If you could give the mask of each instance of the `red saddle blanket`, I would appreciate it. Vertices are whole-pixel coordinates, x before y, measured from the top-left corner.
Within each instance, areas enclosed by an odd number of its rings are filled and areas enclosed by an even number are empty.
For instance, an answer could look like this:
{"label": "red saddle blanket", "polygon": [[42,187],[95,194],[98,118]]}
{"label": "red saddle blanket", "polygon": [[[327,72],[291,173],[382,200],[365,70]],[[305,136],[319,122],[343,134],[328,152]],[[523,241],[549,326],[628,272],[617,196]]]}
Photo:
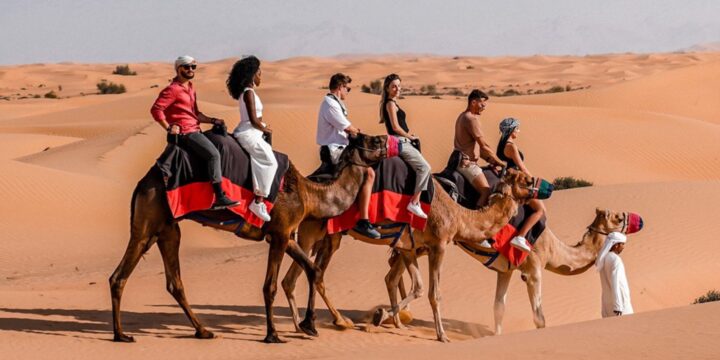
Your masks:
{"label": "red saddle blanket", "polygon": [[[168,144],[164,152],[156,161],[156,166],[162,171],[166,184],[166,193],[169,207],[172,214],[176,219],[195,211],[208,210],[214,202],[214,193],[211,185],[206,163],[186,148],[180,140],[178,145]],[[218,149],[221,155],[221,164],[223,179],[222,186],[228,197],[239,202],[238,206],[226,209],[243,218],[247,223],[260,228],[264,222],[247,208],[254,199],[250,160],[249,156],[232,136],[216,134],[210,130],[204,133]],[[281,188],[283,177],[289,167],[289,160],[286,154],[275,152],[275,156],[278,161],[278,169],[271,188],[271,192],[265,201],[268,211],[272,210],[274,202]]]}
{"label": "red saddle blanket", "polygon": [[511,224],[507,224],[497,233],[493,237],[494,242],[492,245],[494,249],[507,258],[512,265],[517,266],[524,262],[529,254],[517,249],[510,244],[510,242],[516,235],[517,229]]}
{"label": "red saddle blanket", "polygon": [[[424,230],[427,220],[416,216],[405,210],[414,192],[415,182],[415,173],[400,157],[393,157],[384,160],[373,167],[375,171],[375,178],[369,208],[369,222],[376,224],[387,220],[405,223],[416,229]],[[327,232],[331,234],[351,229],[359,218],[358,205],[354,204],[341,215],[328,219],[327,226]],[[425,213],[429,215],[434,192],[432,180],[428,185],[428,190],[423,192],[420,197],[421,207]]]}

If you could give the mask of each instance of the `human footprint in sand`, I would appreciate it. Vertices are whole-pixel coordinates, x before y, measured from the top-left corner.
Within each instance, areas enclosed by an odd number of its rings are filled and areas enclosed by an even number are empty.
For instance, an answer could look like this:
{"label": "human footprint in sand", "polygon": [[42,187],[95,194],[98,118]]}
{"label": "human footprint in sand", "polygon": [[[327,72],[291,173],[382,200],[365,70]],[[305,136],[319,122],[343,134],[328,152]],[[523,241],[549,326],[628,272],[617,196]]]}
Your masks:
{"label": "human footprint in sand", "polygon": [[629,287],[623,262],[619,255],[623,252],[627,239],[626,235],[619,232],[612,232],[607,237],[601,251],[598,256],[595,264],[600,274],[602,289],[602,318],[606,317],[628,315],[634,313],[631,303]]}

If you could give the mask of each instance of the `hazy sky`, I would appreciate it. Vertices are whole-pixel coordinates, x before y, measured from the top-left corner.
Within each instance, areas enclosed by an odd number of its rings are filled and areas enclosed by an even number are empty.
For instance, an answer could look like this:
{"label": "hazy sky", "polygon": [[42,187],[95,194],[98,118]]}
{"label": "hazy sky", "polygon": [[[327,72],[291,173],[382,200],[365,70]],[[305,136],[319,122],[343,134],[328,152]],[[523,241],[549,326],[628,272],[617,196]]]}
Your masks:
{"label": "hazy sky", "polygon": [[720,0],[598,0],[549,0],[543,1],[521,0],[446,0],[442,1],[380,0],[289,1],[201,0],[190,1],[122,0],[0,0],[0,64],[72,61],[81,62],[107,62],[170,61],[180,54],[190,54],[202,61],[253,54],[265,59],[277,59],[303,55],[332,55],[352,53],[409,53],[493,56],[504,55],[563,54],[585,55],[597,53],[674,51],[697,44],[720,41]]}

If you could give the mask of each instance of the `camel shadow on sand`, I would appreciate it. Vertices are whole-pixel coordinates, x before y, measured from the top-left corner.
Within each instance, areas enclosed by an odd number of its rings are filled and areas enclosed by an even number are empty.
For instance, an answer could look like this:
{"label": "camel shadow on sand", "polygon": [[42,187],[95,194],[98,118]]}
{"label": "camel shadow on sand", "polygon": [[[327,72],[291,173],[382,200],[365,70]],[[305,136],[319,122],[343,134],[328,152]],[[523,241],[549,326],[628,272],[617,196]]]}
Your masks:
{"label": "camel shadow on sand", "polygon": [[[80,309],[38,309],[0,308],[0,312],[14,315],[11,317],[0,317],[0,331],[15,331],[51,335],[112,340],[112,315],[110,310]],[[218,305],[206,304],[193,306],[201,320],[210,329],[223,337],[238,340],[261,341],[265,330],[265,310],[264,306],[238,305]],[[177,312],[144,312],[122,311],[123,328],[131,335],[149,335],[158,337],[175,338],[192,337],[194,332],[187,318],[176,305],[152,305],[158,309],[177,310]],[[471,338],[493,335],[487,326],[479,324],[450,319],[444,319],[443,323],[447,330]],[[291,339],[313,339],[303,334],[295,333],[292,329],[291,313],[288,307],[275,307],[274,313],[279,325],[289,331],[280,331],[281,336]],[[355,329],[372,327],[368,320],[372,317],[372,311],[362,310],[339,310],[356,324]],[[331,330],[337,329],[332,323],[332,315],[328,310],[318,309],[316,326],[320,329]],[[431,330],[434,334],[434,321],[415,319],[408,325],[414,329]],[[392,333],[399,336],[418,337],[410,333]],[[240,334],[241,338],[231,337]]]}

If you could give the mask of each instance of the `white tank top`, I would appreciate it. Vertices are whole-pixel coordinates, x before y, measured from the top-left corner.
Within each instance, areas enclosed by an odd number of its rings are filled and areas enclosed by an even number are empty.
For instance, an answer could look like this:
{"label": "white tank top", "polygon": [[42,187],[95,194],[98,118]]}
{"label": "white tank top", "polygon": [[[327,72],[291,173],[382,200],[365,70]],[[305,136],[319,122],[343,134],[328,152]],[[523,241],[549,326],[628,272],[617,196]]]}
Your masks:
{"label": "white tank top", "polygon": [[248,87],[244,89],[243,94],[239,99],[240,121],[238,125],[232,133],[236,135],[243,132],[250,130],[250,131],[254,130],[260,133],[263,132],[256,128],[251,123],[247,107],[243,99],[245,92],[250,91],[254,94],[255,110],[256,116],[258,119],[262,118],[263,105],[259,97],[255,91],[252,88]]}

